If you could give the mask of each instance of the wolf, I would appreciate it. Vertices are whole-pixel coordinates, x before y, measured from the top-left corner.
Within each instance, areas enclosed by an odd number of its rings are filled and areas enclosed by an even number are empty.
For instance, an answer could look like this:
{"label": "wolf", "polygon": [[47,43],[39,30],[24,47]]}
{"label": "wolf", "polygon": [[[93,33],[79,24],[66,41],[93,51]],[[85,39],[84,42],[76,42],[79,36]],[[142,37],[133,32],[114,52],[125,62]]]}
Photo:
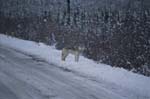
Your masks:
{"label": "wolf", "polygon": [[75,62],[78,62],[79,60],[79,56],[85,49],[85,47],[83,46],[79,46],[77,47],[69,48],[65,47],[62,49],[62,53],[61,58],[62,61],[65,61],[66,57],[70,54],[73,54],[75,57]]}

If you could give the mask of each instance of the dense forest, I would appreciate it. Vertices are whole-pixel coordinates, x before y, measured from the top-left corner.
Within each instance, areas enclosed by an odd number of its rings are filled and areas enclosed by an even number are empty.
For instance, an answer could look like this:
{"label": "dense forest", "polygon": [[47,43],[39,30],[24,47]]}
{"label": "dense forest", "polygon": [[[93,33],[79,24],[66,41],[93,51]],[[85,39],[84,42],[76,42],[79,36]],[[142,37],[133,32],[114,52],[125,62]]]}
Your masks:
{"label": "dense forest", "polygon": [[84,45],[86,49],[85,50],[83,55],[88,58],[93,60],[98,63],[100,62],[108,64],[112,66],[122,67],[131,71],[145,75],[150,76],[150,0],[6,0],[8,1],[2,0],[0,2],[0,32],[5,34],[28,40],[32,40],[38,42],[42,42],[49,45],[55,45],[57,49],[61,49],[66,46],[75,46]]}

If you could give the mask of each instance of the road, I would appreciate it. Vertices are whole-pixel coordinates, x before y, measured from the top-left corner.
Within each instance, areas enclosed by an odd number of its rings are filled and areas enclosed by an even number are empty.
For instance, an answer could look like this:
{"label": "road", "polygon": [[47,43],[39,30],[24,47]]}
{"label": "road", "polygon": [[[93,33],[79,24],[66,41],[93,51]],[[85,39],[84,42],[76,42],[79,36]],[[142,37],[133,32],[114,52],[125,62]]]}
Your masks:
{"label": "road", "polygon": [[35,57],[28,55],[26,55],[22,53],[7,47],[0,45],[0,99],[130,99],[124,97],[126,96],[122,96],[110,90],[111,88],[103,86],[106,84],[104,84],[95,82],[84,77],[82,77],[64,69],[59,68],[56,66],[50,64],[39,58],[39,59]]}

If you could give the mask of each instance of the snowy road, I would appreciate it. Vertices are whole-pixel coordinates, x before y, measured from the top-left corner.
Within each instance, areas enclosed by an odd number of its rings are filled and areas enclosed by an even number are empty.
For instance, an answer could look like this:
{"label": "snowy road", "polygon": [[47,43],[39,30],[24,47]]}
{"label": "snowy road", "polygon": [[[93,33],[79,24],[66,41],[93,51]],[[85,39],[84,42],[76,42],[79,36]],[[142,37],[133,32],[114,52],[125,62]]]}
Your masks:
{"label": "snowy road", "polygon": [[112,91],[113,90],[118,90],[116,89],[109,90],[112,88],[110,88],[106,85],[108,87],[105,87],[105,84],[96,82],[83,77],[78,76],[70,71],[65,70],[49,64],[42,60],[35,57],[32,57],[16,51],[7,47],[0,45],[0,99],[129,99],[129,97],[123,96]]}

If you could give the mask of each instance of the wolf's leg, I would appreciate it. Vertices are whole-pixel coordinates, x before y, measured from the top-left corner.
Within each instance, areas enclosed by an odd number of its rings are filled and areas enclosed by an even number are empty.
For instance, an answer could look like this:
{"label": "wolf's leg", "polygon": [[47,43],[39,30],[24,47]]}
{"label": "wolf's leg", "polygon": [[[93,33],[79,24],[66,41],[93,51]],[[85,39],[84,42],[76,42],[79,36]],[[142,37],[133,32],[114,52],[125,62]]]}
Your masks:
{"label": "wolf's leg", "polygon": [[76,52],[75,55],[75,62],[78,62],[79,60],[79,52]]}
{"label": "wolf's leg", "polygon": [[67,50],[63,49],[62,52],[62,56],[61,57],[62,61],[66,61],[65,60],[68,55],[69,54]]}

